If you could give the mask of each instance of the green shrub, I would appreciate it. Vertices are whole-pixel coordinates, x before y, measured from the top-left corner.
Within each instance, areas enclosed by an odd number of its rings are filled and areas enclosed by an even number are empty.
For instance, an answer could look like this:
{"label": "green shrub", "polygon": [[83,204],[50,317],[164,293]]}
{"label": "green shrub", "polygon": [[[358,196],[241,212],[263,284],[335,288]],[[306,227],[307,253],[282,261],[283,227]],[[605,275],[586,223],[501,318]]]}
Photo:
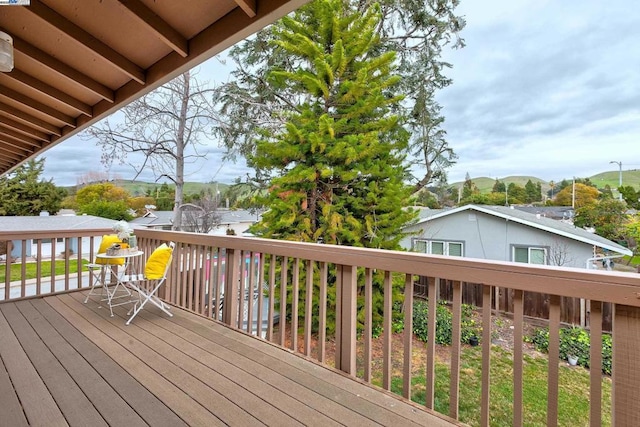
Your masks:
{"label": "green shrub", "polygon": [[[436,330],[435,343],[443,345],[450,345],[452,342],[452,313],[448,308],[446,302],[442,301],[438,303],[436,310]],[[413,309],[413,331],[417,338],[425,342],[427,341],[428,315],[428,303],[425,301],[415,301]],[[473,318],[473,307],[464,303],[462,307],[461,324],[461,342],[468,343],[472,336],[480,337],[480,329]]]}
{"label": "green shrub", "polygon": [[[578,365],[586,367],[590,367],[590,335],[584,328],[574,327],[560,329],[559,357],[564,360],[571,354],[578,358]],[[612,340],[609,334],[603,335],[602,350],[602,372],[611,376],[612,360]],[[535,330],[528,340],[532,343],[538,351],[548,353],[549,339],[549,332],[547,328],[540,328]]]}

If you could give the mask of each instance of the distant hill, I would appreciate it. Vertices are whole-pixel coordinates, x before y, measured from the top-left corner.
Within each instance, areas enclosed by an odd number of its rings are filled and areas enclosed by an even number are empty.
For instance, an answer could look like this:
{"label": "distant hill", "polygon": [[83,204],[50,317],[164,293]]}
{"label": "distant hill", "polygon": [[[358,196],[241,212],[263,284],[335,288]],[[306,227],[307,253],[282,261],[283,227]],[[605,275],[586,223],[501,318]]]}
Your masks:
{"label": "distant hill", "polygon": [[[535,184],[540,181],[543,191],[550,188],[547,182],[538,178],[530,176],[509,176],[502,178],[497,178],[506,185],[513,183],[518,185],[524,187],[530,179]],[[489,193],[492,191],[496,178],[482,177],[477,178],[472,178],[473,183],[477,186],[481,193]],[[456,187],[462,186],[463,182],[452,183],[451,186]]]}
{"label": "distant hill", "polygon": [[[604,172],[588,177],[579,177],[582,178],[589,178],[591,182],[599,188],[603,188],[608,184],[612,189],[616,189],[619,185],[619,171]],[[550,188],[549,181],[544,180],[533,176],[510,176],[506,177],[498,178],[499,181],[503,182],[507,185],[513,182],[518,185],[524,187],[529,179],[535,184],[540,181],[543,192],[547,192]],[[622,180],[623,186],[630,185],[637,189],[640,187],[640,170],[635,169],[631,170],[622,170]],[[473,183],[477,186],[481,193],[490,193],[493,187],[496,178],[480,177],[476,178],[472,178]],[[462,187],[463,181],[451,183],[451,187]],[[564,179],[571,181],[573,177]],[[559,179],[557,182],[563,181]]]}

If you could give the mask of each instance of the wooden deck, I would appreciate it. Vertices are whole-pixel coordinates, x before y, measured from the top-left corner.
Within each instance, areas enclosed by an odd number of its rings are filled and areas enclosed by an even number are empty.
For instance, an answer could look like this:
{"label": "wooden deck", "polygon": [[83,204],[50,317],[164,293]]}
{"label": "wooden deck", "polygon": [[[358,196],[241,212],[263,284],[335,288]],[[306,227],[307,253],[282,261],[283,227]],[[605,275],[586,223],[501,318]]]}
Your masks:
{"label": "wooden deck", "polygon": [[265,342],[230,329],[223,325],[175,308],[173,318],[169,318],[154,307],[143,311],[129,327],[124,325],[125,306],[114,309],[116,316],[111,318],[107,309],[92,301],[83,305],[84,292],[0,304],[0,399],[3,408],[0,425],[95,426],[103,425],[202,426],[227,425],[251,426],[258,425],[340,425],[359,426],[370,425],[407,426],[416,425],[445,426],[451,423],[416,406]]}

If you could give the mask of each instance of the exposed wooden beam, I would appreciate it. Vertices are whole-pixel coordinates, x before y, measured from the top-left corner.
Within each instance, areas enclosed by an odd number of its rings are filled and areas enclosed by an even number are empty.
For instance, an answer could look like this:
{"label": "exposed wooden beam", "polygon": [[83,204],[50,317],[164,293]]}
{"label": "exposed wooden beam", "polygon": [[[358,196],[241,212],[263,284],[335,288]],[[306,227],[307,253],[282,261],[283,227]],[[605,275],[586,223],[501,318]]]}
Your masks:
{"label": "exposed wooden beam", "polygon": [[22,160],[21,156],[10,156],[0,153],[0,164],[5,170]]}
{"label": "exposed wooden beam", "polygon": [[14,50],[28,57],[37,62],[51,71],[63,77],[98,96],[108,102],[114,103],[114,91],[57,59],[15,36],[13,38]]}
{"label": "exposed wooden beam", "polygon": [[235,1],[240,7],[248,16],[252,18],[256,16],[256,0],[235,0]]}
{"label": "exposed wooden beam", "polygon": [[32,0],[29,7],[24,8],[34,14],[47,23],[68,36],[72,39],[86,48],[92,51],[110,63],[112,66],[121,71],[132,79],[143,85],[145,84],[145,74],[143,69],[74,23],[42,3],[38,0]]}
{"label": "exposed wooden beam", "polygon": [[28,147],[23,147],[16,143],[1,135],[0,136],[0,142],[3,142],[0,145],[0,153],[2,153],[6,156],[23,156],[33,152],[33,150]]}
{"label": "exposed wooden beam", "polygon": [[25,95],[1,85],[0,86],[0,97],[4,97],[12,100],[41,113],[70,126],[75,126],[75,120],[71,116],[61,113],[56,109],[35,100]]}
{"label": "exposed wooden beam", "polygon": [[27,145],[32,147],[41,148],[42,143],[37,140],[28,137],[23,134],[7,128],[0,126],[0,134],[7,138],[11,138],[13,140]]}
{"label": "exposed wooden beam", "polygon": [[188,40],[144,4],[139,0],[119,0],[117,1],[130,12],[142,23],[153,31],[157,37],[161,40],[173,50],[183,57],[188,57]]}
{"label": "exposed wooden beam", "polygon": [[55,88],[25,73],[18,69],[14,68],[12,72],[5,74],[9,77],[37,91],[51,99],[66,105],[72,108],[78,112],[87,116],[92,116],[92,110],[91,106],[76,99],[66,93]]}
{"label": "exposed wooden beam", "polygon": [[59,136],[62,134],[61,129],[56,126],[11,106],[0,101],[0,113],[4,113],[4,114],[20,120],[26,123],[43,131]]}
{"label": "exposed wooden beam", "polygon": [[0,126],[12,129],[22,133],[27,136],[37,139],[44,142],[49,142],[50,138],[48,134],[40,131],[20,122],[11,119],[0,115]]}

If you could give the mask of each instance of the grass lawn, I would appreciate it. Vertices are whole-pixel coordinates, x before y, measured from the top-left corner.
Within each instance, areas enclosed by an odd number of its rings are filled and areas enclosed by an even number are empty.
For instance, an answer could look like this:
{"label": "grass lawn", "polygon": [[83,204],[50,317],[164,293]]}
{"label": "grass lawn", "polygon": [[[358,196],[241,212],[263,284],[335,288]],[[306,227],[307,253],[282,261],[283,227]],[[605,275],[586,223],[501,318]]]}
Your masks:
{"label": "grass lawn", "polygon": [[[14,264],[11,265],[10,281],[17,281],[22,279],[22,264]],[[37,277],[36,270],[37,263],[33,262],[25,263],[26,272],[25,277],[26,280],[35,278]],[[51,261],[41,261],[41,277],[51,277]],[[65,260],[55,260],[55,275],[60,275],[65,273]],[[70,273],[76,273],[78,270],[78,259],[69,260],[69,267]],[[4,282],[6,277],[6,266],[2,265],[0,268],[0,282]],[[82,266],[86,265],[89,261],[82,259]]]}
{"label": "grass lawn", "polygon": [[[558,426],[576,426],[589,425],[589,370],[579,367],[562,366],[562,361],[559,373],[559,405]],[[491,426],[512,426],[513,408],[512,356],[510,352],[500,347],[494,347],[491,356],[491,369],[490,422]],[[524,425],[537,426],[546,426],[547,357],[533,357],[524,355],[523,403]],[[466,347],[461,355],[459,409],[459,420],[472,426],[479,425],[481,389],[481,347]],[[436,363],[435,408],[438,412],[449,415],[449,365],[445,363]],[[414,374],[412,382],[412,400],[421,404],[425,404],[426,375],[423,367]],[[611,379],[603,376],[602,384],[603,398],[602,412],[603,416],[602,425],[611,425]],[[402,395],[402,379],[395,376],[392,380],[392,391]],[[375,385],[381,385],[381,380],[374,380]]]}

